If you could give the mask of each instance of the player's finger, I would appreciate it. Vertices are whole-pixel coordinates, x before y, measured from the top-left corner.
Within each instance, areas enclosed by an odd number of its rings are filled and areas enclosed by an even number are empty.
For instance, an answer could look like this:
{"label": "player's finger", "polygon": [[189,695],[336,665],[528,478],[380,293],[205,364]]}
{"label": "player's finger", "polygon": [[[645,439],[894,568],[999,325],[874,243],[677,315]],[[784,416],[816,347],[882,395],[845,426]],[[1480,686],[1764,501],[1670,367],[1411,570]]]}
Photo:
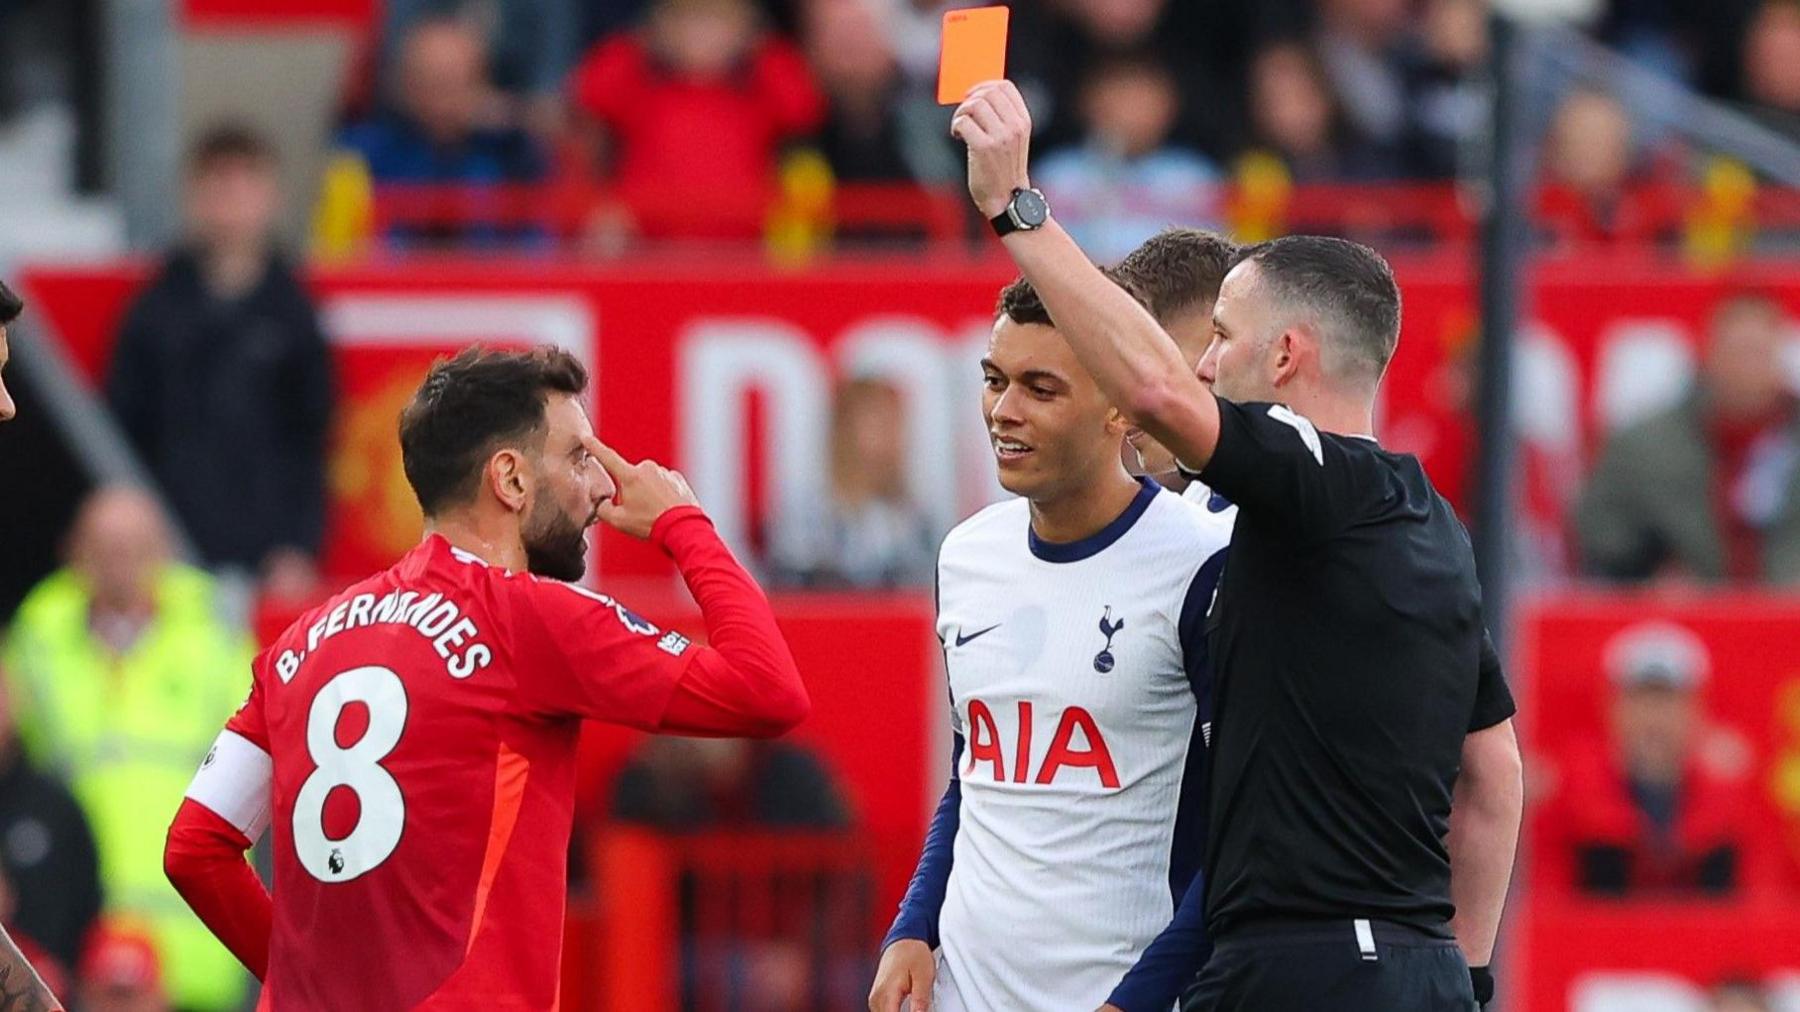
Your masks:
{"label": "player's finger", "polygon": [[985,131],[969,116],[960,112],[953,118],[951,130],[952,135],[962,140],[965,144],[973,146],[987,142],[989,138]]}
{"label": "player's finger", "polygon": [[977,97],[970,100],[965,106],[967,113],[985,132],[994,137],[1004,137],[1005,122],[997,108],[985,97]]}
{"label": "player's finger", "polygon": [[1015,83],[1009,80],[998,81],[992,93],[992,100],[1012,110],[1022,119],[1028,122],[1030,118],[1029,110],[1021,92]]}
{"label": "player's finger", "polygon": [[595,436],[588,436],[583,439],[584,446],[601,464],[616,481],[632,467],[632,463]]}

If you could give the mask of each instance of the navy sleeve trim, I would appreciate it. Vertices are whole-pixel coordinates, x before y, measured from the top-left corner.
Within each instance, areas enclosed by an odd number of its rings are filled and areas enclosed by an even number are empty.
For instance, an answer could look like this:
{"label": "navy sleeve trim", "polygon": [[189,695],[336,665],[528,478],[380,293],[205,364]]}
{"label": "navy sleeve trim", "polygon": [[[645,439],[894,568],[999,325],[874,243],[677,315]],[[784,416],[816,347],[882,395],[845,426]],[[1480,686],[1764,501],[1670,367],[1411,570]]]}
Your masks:
{"label": "navy sleeve trim", "polygon": [[901,902],[899,913],[882,943],[883,950],[896,941],[910,939],[922,940],[935,950],[940,944],[938,921],[946,893],[960,817],[960,782],[958,771],[964,747],[964,738],[958,733],[954,739],[949,783],[931,821],[915,873]]}

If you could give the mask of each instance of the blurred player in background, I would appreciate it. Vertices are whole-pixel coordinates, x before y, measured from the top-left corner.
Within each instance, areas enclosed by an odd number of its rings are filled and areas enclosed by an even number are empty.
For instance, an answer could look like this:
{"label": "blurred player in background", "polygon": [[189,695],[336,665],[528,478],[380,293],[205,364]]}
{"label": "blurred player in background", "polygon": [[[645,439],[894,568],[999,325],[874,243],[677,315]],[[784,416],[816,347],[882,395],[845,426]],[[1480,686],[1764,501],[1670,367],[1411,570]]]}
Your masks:
{"label": "blurred player in background", "polygon": [[[35,1012],[61,1009],[60,1005],[4,930],[0,927],[0,1008],[22,1012]],[[0,282],[0,423],[9,420],[15,415],[15,406],[4,384],[3,372],[10,356],[6,328],[22,314],[23,302],[4,282]]]}
{"label": "blurred player in background", "polygon": [[4,384],[3,370],[9,361],[10,353],[6,331],[7,326],[19,317],[23,309],[23,302],[4,282],[0,282],[0,422],[10,420],[16,412],[16,407]]}
{"label": "blurred player in background", "polygon": [[[265,981],[265,1003],[280,1008],[550,1009],[557,999],[576,750],[581,719],[598,719],[658,733],[776,736],[804,719],[809,700],[764,595],[722,544],[681,475],[648,462],[629,464],[595,438],[580,399],[588,378],[579,363],[559,349],[501,353],[474,348],[434,366],[400,421],[403,465],[428,521],[426,540],[393,567],[347,589],[291,627],[256,661],[251,695],[203,763],[169,834],[168,874],[204,921]],[[585,571],[586,529],[598,520],[658,545],[674,559],[706,618],[710,648],[658,628],[609,598],[571,584]],[[274,906],[242,854],[271,823],[275,829]]]}
{"label": "blurred player in background", "polygon": [[1113,993],[1146,946],[1166,928],[1195,876],[1203,818],[1201,801],[1210,701],[1202,617],[1223,563],[1226,536],[1205,513],[1146,479],[1131,477],[1121,460],[1125,420],[1076,361],[1032,287],[1020,280],[1005,289],[983,367],[984,409],[1002,486],[1019,497],[982,510],[947,535],[939,556],[937,629],[949,675],[953,729],[952,778],[930,828],[917,871],[887,941],[868,1004],[873,1012],[897,1012],[909,996],[914,1010],[1091,1009],[1109,998],[1129,1009],[1168,1009],[1205,950],[1198,923],[1183,937],[1199,951],[1168,945],[1163,966],[1147,966]]}
{"label": "blurred player in background", "polygon": [[[1192,228],[1168,228],[1134,249],[1109,273],[1140,300],[1174,340],[1185,362],[1196,369],[1212,337],[1212,311],[1222,282],[1236,254],[1237,246],[1219,234]],[[1203,504],[1209,499],[1202,484],[1191,482],[1177,467],[1173,454],[1135,424],[1125,432],[1130,449],[1127,467]]]}

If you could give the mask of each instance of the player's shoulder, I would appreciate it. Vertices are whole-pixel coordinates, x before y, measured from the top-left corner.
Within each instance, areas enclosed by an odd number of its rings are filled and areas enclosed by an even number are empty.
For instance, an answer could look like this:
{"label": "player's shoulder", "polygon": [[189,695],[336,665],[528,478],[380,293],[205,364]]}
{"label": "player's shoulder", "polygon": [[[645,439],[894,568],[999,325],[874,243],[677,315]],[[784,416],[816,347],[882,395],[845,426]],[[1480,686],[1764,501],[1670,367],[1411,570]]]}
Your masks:
{"label": "player's shoulder", "polygon": [[1030,522],[1029,503],[1022,497],[1011,497],[985,507],[956,525],[944,538],[940,552],[940,559],[952,558],[953,554],[973,550],[984,550],[997,542],[1016,537],[1021,545]]}
{"label": "player's shoulder", "polygon": [[1145,515],[1145,531],[1159,538],[1192,543],[1203,548],[1229,540],[1235,509],[1225,502],[1224,509],[1214,510],[1215,499],[1207,489],[1205,495],[1173,492],[1165,489],[1158,491]]}

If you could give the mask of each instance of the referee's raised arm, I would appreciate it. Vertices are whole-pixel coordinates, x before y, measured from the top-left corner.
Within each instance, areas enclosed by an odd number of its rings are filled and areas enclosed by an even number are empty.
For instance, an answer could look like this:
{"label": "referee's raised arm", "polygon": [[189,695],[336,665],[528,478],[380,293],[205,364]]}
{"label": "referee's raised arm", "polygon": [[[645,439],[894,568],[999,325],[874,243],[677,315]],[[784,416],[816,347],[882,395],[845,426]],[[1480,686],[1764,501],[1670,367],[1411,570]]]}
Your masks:
{"label": "referee's raised arm", "polygon": [[968,145],[970,193],[980,211],[994,221],[1022,274],[1032,284],[1083,367],[1089,371],[1112,403],[1192,468],[1202,468],[1210,458],[1218,436],[1218,409],[1184,360],[1176,343],[1145,308],[1098,269],[1054,219],[1033,223],[1012,206],[1020,194],[1032,195],[1027,169],[1032,121],[1023,99],[1011,81],[993,81],[976,86],[954,114],[951,131]]}

